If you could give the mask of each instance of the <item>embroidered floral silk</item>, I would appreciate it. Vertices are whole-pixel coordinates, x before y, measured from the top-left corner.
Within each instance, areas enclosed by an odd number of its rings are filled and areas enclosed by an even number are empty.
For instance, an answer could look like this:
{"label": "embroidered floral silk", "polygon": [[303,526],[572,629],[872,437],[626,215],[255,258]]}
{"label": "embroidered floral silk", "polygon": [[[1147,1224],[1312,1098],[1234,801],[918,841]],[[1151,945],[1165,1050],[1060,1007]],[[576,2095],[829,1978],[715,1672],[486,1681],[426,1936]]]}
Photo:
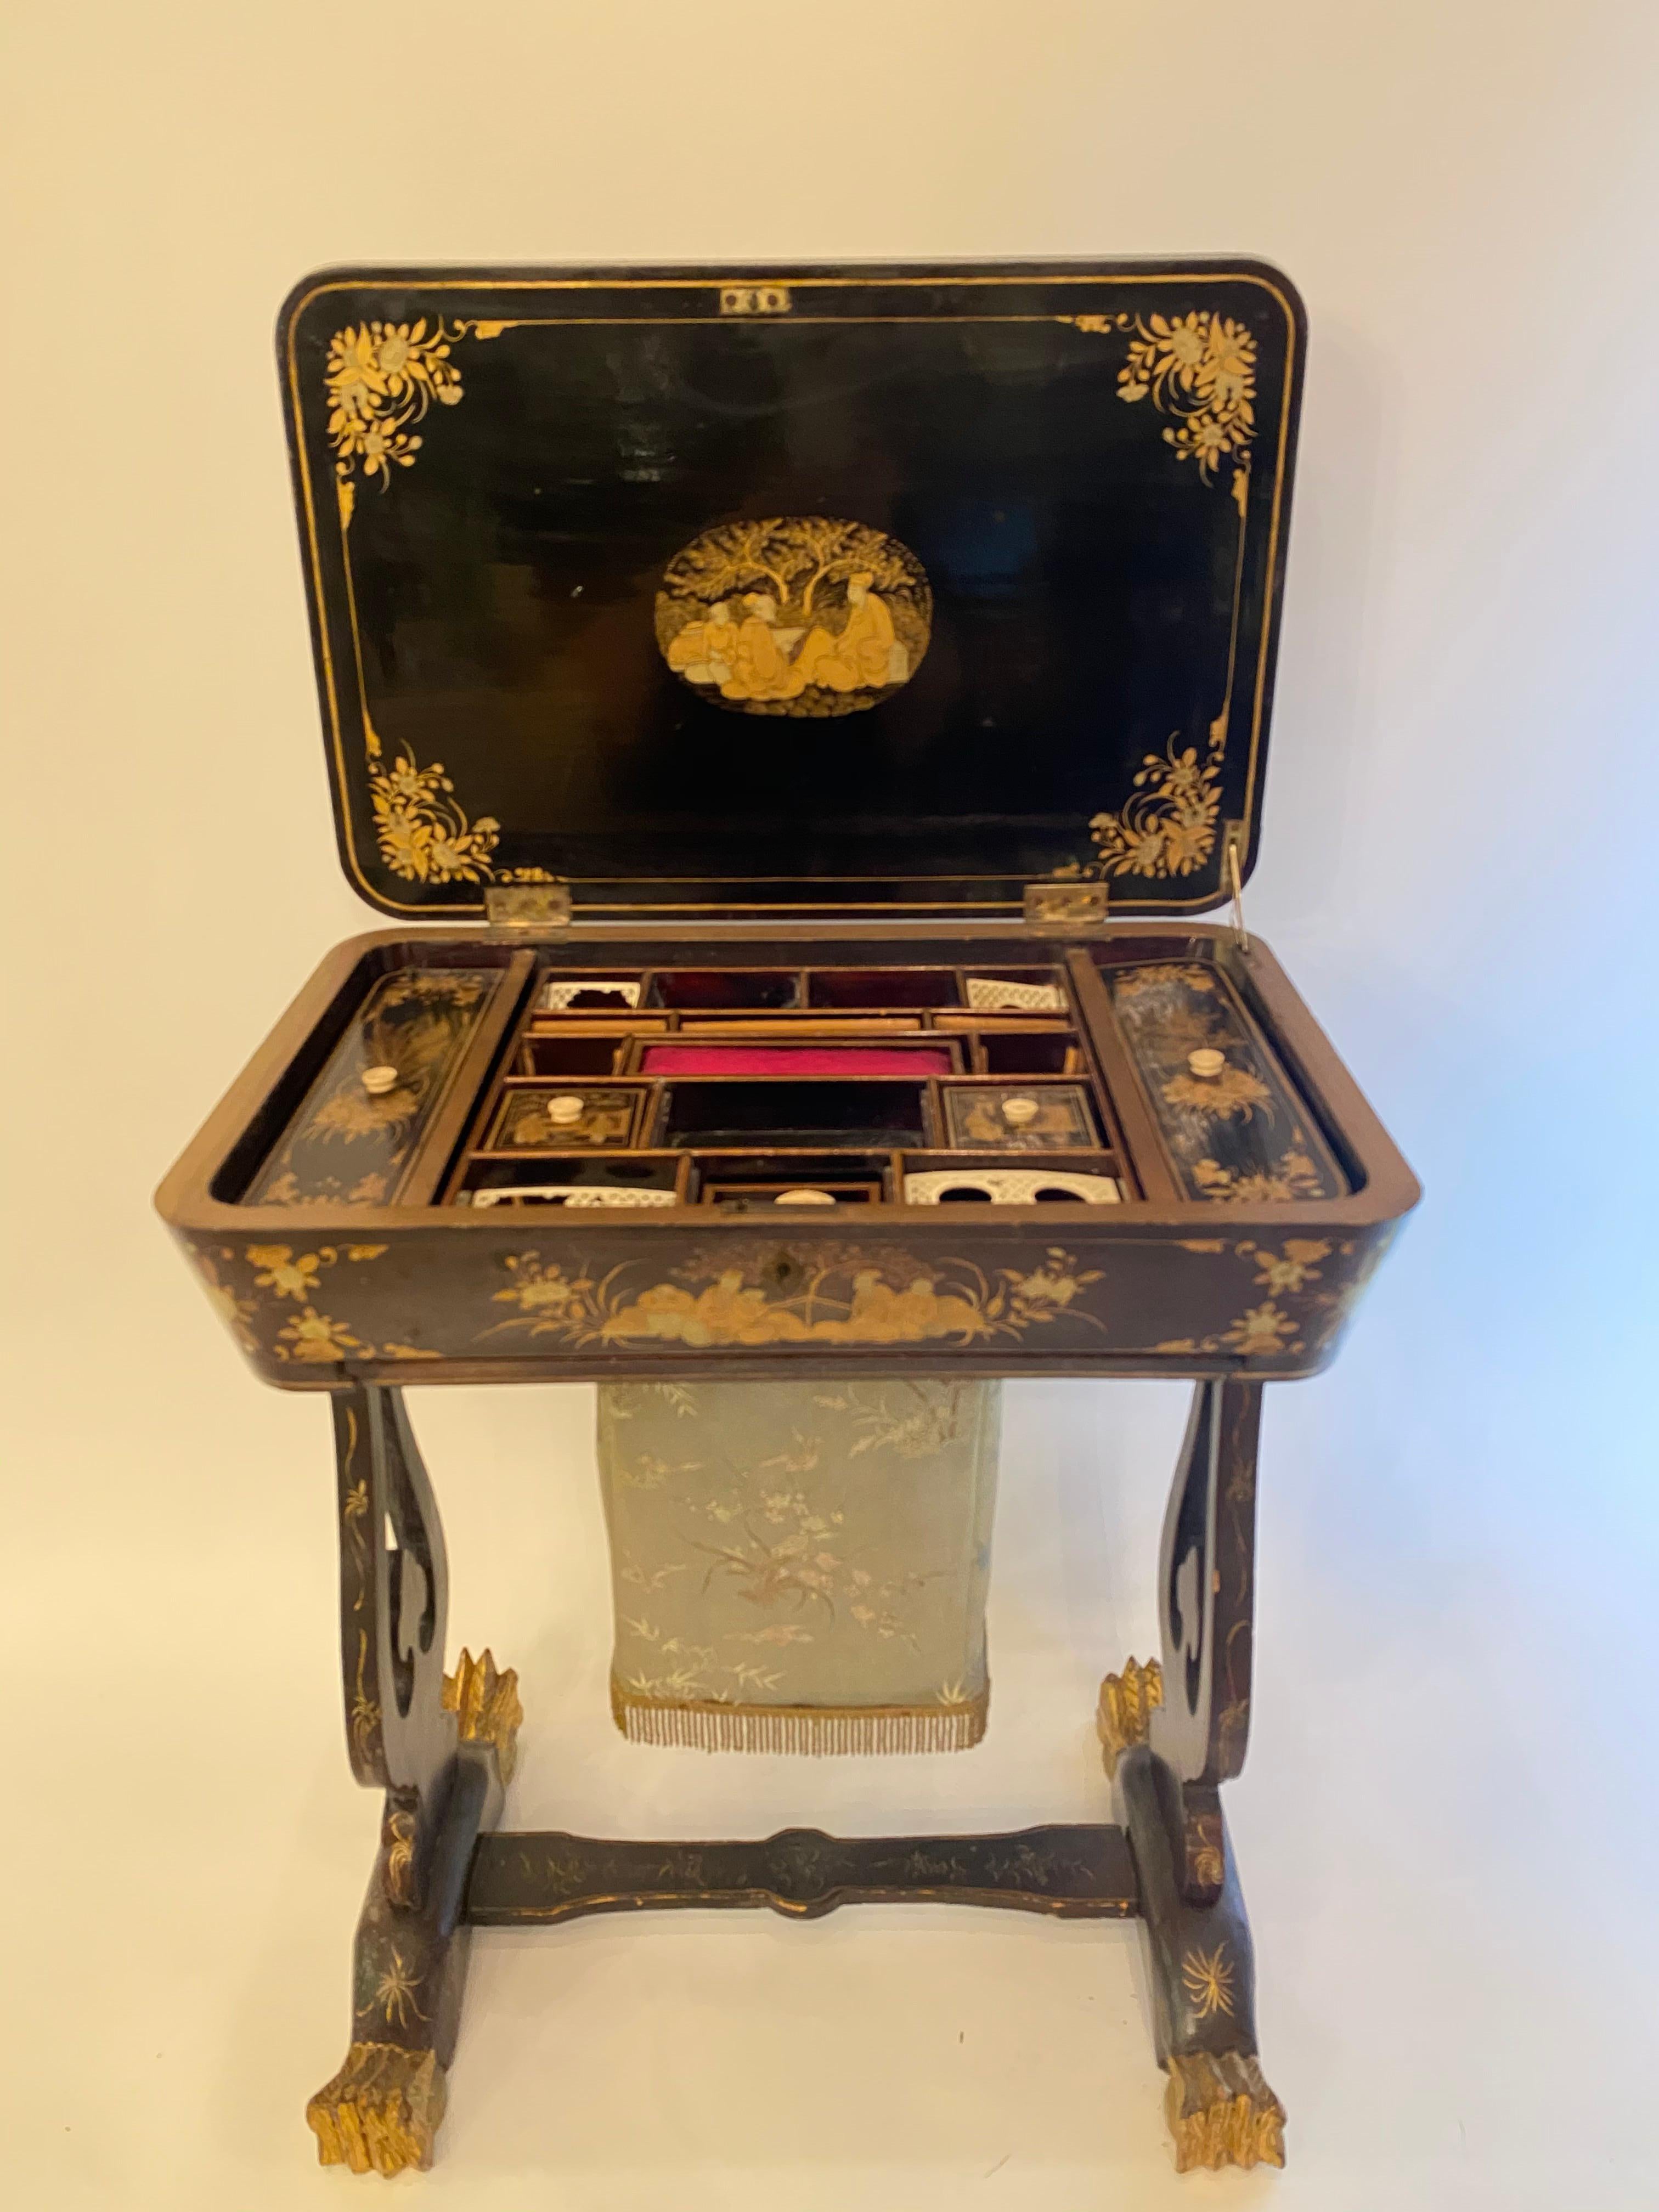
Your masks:
{"label": "embroidered floral silk", "polygon": [[604,1384],[599,1390],[599,1457],[611,1549],[616,1620],[611,1702],[619,1729],[636,1741],[710,1748],[815,1752],[909,1752],[968,1747],[983,1735],[988,1694],[984,1619],[1000,1416],[998,1382],[895,1382]]}

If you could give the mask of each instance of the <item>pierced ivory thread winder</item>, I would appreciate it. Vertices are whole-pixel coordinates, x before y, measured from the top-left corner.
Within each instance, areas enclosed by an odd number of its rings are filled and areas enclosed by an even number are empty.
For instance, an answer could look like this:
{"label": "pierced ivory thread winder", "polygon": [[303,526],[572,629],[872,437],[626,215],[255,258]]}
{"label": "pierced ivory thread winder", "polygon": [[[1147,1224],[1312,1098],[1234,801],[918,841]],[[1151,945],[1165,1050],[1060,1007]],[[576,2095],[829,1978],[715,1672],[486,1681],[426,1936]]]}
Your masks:
{"label": "pierced ivory thread winder", "polygon": [[1030,1170],[964,1167],[961,1169],[906,1174],[903,1188],[907,1203],[937,1204],[982,1198],[994,1203],[1021,1205],[1063,1202],[1073,1199],[1096,1205],[1117,1203],[1121,1194],[1117,1181],[1105,1176],[1080,1174],[1054,1168]]}

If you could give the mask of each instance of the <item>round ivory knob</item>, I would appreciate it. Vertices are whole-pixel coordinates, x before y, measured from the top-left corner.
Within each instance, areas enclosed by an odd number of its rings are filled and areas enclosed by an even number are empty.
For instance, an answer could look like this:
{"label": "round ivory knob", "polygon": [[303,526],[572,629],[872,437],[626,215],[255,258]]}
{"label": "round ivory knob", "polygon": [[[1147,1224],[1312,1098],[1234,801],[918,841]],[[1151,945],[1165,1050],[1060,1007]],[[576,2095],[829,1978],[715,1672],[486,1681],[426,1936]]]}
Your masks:
{"label": "round ivory knob", "polygon": [[1036,1099],[1022,1095],[1005,1098],[1001,1104],[1002,1117],[1011,1126],[1017,1128],[1025,1127],[1035,1121],[1040,1111],[1039,1103]]}
{"label": "round ivory knob", "polygon": [[559,1094],[548,1100],[545,1110],[548,1120],[556,1126],[568,1126],[580,1121],[584,1109],[584,1101],[580,1096],[574,1094]]}
{"label": "round ivory knob", "polygon": [[832,1194],[820,1189],[802,1187],[786,1190],[777,1194],[774,1200],[775,1206],[834,1206],[836,1202]]}
{"label": "round ivory knob", "polygon": [[1193,1075],[1204,1079],[1215,1078],[1222,1073],[1226,1064],[1225,1054],[1213,1048],[1200,1048],[1194,1050],[1188,1054],[1188,1066]]}
{"label": "round ivory knob", "polygon": [[369,1094],[375,1096],[385,1094],[398,1087],[401,1079],[398,1069],[391,1066],[381,1065],[365,1069],[361,1079],[363,1087]]}

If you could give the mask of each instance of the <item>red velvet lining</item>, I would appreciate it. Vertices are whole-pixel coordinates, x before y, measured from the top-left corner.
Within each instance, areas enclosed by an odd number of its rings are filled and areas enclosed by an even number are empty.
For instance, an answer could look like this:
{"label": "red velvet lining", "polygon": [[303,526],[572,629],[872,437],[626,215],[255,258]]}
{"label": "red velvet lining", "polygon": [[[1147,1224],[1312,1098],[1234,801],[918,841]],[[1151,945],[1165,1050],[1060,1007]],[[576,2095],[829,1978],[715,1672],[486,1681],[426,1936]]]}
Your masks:
{"label": "red velvet lining", "polygon": [[951,1073],[951,1055],[945,1049],[808,1046],[685,1045],[668,1043],[648,1046],[642,1057],[642,1072],[647,1074],[763,1076],[922,1077]]}

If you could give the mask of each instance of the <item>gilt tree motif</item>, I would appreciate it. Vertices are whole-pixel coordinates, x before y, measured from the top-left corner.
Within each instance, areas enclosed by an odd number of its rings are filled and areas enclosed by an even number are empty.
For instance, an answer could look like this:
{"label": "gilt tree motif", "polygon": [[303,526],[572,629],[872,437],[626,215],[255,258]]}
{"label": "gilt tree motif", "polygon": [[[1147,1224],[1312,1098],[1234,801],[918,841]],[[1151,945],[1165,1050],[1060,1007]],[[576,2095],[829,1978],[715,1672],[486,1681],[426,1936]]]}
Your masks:
{"label": "gilt tree motif", "polygon": [[926,587],[916,565],[882,534],[861,524],[826,518],[790,518],[735,522],[707,532],[674,557],[664,574],[664,591],[673,599],[707,606],[733,595],[767,590],[776,600],[781,622],[811,619],[821,586],[860,573],[870,574],[874,590],[912,600]]}

